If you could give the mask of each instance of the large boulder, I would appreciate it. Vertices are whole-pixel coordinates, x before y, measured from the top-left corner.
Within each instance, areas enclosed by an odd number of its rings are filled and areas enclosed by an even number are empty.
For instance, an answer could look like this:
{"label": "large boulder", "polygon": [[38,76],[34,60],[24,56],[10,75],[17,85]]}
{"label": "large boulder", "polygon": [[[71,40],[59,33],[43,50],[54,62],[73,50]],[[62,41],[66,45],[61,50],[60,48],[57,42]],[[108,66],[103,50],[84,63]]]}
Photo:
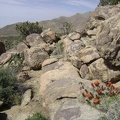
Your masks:
{"label": "large boulder", "polygon": [[25,51],[24,50],[28,49],[28,47],[24,42],[20,42],[17,46],[17,51],[21,53]]}
{"label": "large boulder", "polygon": [[46,59],[50,58],[49,57],[48,53],[40,49],[42,48],[38,47],[32,47],[32,48],[25,50],[24,55],[25,55],[25,59],[24,63],[30,67],[31,68],[35,70],[37,69],[41,69],[42,62]]}
{"label": "large boulder", "polygon": [[91,64],[90,64],[88,68],[89,68],[89,74],[88,72],[89,76],[89,79],[98,79],[104,82],[110,81],[114,83],[118,82],[120,79],[119,80],[120,75],[120,71],[118,70],[114,70],[110,69],[107,67],[103,58],[101,58],[95,61]]}
{"label": "large boulder", "polygon": [[91,46],[88,46],[86,47],[81,50],[80,50],[79,54],[79,58],[82,62],[83,60],[83,63],[90,63],[90,62],[95,60],[99,58],[100,57],[96,48]]}
{"label": "large boulder", "polygon": [[74,42],[70,44],[63,49],[65,49],[64,52],[66,59],[72,62],[73,65],[79,68],[81,67],[82,63],[80,59],[79,58],[79,54],[80,50],[84,48],[85,46],[85,44],[81,41],[77,42]]}
{"label": "large boulder", "polygon": [[99,34],[97,40],[97,48],[101,56],[101,57],[105,59],[107,63],[113,66],[118,67],[120,66],[120,11],[117,15],[117,13],[113,16],[105,21],[101,24],[99,33],[97,34]]}
{"label": "large boulder", "polygon": [[2,42],[0,42],[0,55],[6,52],[4,43]]}
{"label": "large boulder", "polygon": [[26,44],[30,47],[37,46],[42,43],[44,43],[44,41],[40,35],[35,33],[34,33],[32,34],[31,34],[26,37]]}
{"label": "large boulder", "polygon": [[45,30],[41,33],[41,35],[42,37],[46,43],[48,43],[52,44],[53,42],[57,42],[58,39],[55,33],[56,32],[54,32],[49,28]]}
{"label": "large boulder", "polygon": [[[80,78],[77,70],[71,63],[67,62],[59,61],[58,63],[57,61],[56,67],[50,69],[41,75],[39,83],[40,85],[40,97],[42,97],[44,102],[43,103],[44,106],[49,110],[50,118],[52,120],[62,120],[60,119],[69,120],[87,120],[87,118],[93,119],[94,120],[98,120],[98,119],[102,114],[100,111],[86,104],[80,103],[78,99],[79,99],[80,89],[80,82],[82,82],[86,85],[90,86],[91,81],[87,80],[84,80]],[[46,65],[45,67],[49,66],[50,65]],[[56,63],[51,63],[54,64]],[[82,99],[81,97],[80,99]],[[92,112],[91,110],[92,108]]]}

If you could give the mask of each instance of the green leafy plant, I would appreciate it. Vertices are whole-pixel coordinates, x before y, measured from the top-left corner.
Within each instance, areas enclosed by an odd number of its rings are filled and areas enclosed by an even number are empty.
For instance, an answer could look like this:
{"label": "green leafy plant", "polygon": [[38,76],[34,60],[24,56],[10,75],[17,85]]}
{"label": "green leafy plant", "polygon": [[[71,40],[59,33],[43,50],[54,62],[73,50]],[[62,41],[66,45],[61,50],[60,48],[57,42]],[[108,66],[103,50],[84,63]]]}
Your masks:
{"label": "green leafy plant", "polygon": [[5,45],[5,49],[8,50],[13,48],[17,48],[15,47],[19,44],[18,43],[23,41],[23,37],[21,36],[5,36],[7,37],[3,36],[5,37],[0,37],[0,41],[4,43]]}
{"label": "green leafy plant", "polygon": [[43,116],[39,113],[35,113],[35,115],[34,113],[32,117],[29,117],[25,120],[49,120]]}
{"label": "green leafy plant", "polygon": [[120,1],[120,0],[100,0],[99,6],[111,5],[115,5],[119,3]]}
{"label": "green leafy plant", "polygon": [[15,76],[10,68],[4,69],[0,68],[0,101],[3,101],[4,103],[9,105],[10,106],[14,105],[15,104],[19,104],[21,99],[20,95],[18,93],[16,88],[15,90],[15,84],[17,80]]}
{"label": "green leafy plant", "polygon": [[31,22],[27,22],[29,21],[25,22],[24,22],[16,25],[16,29],[19,33],[20,31],[20,34],[24,37],[25,37],[33,33],[41,33],[43,31],[43,27],[40,26],[38,22],[35,23]]}

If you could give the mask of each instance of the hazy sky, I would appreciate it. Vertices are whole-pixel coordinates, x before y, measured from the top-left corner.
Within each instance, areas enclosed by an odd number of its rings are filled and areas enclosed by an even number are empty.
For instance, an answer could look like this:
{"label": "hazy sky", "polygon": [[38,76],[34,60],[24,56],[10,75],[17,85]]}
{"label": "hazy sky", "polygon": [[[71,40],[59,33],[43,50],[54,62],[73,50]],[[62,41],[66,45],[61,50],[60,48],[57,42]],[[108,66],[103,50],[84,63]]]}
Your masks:
{"label": "hazy sky", "polygon": [[27,21],[27,20],[33,22],[45,20],[48,20],[59,17],[60,16],[69,16],[73,15],[77,13],[83,13],[94,10],[98,4],[99,2],[99,0],[0,0],[0,27],[2,27],[9,24],[20,22]]}

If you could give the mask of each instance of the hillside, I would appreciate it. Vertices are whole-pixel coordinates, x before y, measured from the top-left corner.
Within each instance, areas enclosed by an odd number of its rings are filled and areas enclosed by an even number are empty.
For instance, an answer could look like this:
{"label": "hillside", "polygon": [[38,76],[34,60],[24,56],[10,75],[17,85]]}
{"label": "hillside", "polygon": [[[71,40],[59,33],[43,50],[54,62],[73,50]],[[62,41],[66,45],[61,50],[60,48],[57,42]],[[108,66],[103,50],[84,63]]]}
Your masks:
{"label": "hillside", "polygon": [[[43,21],[39,22],[41,26],[43,26],[45,28],[50,28],[55,31],[58,32],[59,32],[59,28],[61,28],[58,26],[61,26],[63,22],[67,22],[66,21],[71,23],[73,25],[73,29],[78,29],[82,27],[83,28],[85,26],[86,22],[91,14],[93,12],[90,12],[82,14],[78,13],[70,17],[66,17],[62,16],[58,18],[50,20]],[[10,24],[12,25],[8,25],[0,29],[0,35],[1,37],[8,36],[16,36],[20,34],[16,31],[15,26],[16,28],[16,24]],[[57,26],[59,27],[56,27]]]}

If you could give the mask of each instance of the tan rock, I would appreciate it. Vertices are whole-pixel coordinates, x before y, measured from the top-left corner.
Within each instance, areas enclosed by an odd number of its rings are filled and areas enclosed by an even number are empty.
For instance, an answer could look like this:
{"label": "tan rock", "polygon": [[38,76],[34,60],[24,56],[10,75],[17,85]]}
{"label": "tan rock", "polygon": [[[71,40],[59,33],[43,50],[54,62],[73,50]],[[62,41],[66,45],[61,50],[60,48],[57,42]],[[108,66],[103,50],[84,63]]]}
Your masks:
{"label": "tan rock", "polygon": [[67,36],[72,40],[76,40],[80,39],[80,34],[75,32],[71,33]]}
{"label": "tan rock", "polygon": [[49,28],[45,30],[41,33],[41,35],[42,37],[46,43],[50,43],[50,44],[56,41],[57,39],[55,32],[51,31],[51,29]]}
{"label": "tan rock", "polygon": [[80,49],[79,55],[79,59],[85,63],[88,63],[94,60],[99,58],[100,57],[98,53],[96,48],[91,46],[88,46],[86,47],[81,50]]}
{"label": "tan rock", "polygon": [[51,59],[47,59],[42,63],[42,67],[46,66],[47,65],[51,64],[58,61],[58,59],[56,58],[49,58]]}
{"label": "tan rock", "polygon": [[45,74],[42,74],[39,82],[40,86],[40,93],[42,96],[47,89],[48,85],[55,81],[59,79],[62,79],[64,77],[70,78],[68,77],[72,78],[76,78],[80,76],[79,75],[76,68],[71,65],[71,63],[67,62],[63,63],[59,63],[59,65],[55,67],[57,68],[54,70],[49,71],[44,73]]}
{"label": "tan rock", "polygon": [[23,42],[20,42],[17,46],[17,51],[20,52],[24,52],[24,50],[28,49],[27,45]]}
{"label": "tan rock", "polygon": [[91,64],[90,65],[88,68],[89,68],[89,73],[90,77],[89,75],[90,78],[88,79],[98,79],[104,82],[110,81],[114,82],[119,80],[120,73],[119,70],[114,70],[110,69],[105,65],[104,61],[105,60],[101,58],[97,60]]}
{"label": "tan rock", "polygon": [[27,105],[30,101],[32,96],[31,95],[31,89],[29,89],[24,93],[21,104],[22,107]]}
{"label": "tan rock", "polygon": [[44,60],[49,58],[49,55],[47,54],[48,53],[42,50],[41,49],[40,47],[33,47],[24,51],[25,59],[25,64],[29,66],[30,68],[35,69],[40,69],[43,61],[44,61]]}
{"label": "tan rock", "polygon": [[44,41],[39,34],[34,33],[32,34],[31,34],[26,37],[26,41],[28,45],[28,46],[33,47],[33,46],[37,46],[42,43],[44,43]]}
{"label": "tan rock", "polygon": [[7,53],[3,53],[0,57],[0,64],[4,64],[8,62],[12,56],[11,54]]}

